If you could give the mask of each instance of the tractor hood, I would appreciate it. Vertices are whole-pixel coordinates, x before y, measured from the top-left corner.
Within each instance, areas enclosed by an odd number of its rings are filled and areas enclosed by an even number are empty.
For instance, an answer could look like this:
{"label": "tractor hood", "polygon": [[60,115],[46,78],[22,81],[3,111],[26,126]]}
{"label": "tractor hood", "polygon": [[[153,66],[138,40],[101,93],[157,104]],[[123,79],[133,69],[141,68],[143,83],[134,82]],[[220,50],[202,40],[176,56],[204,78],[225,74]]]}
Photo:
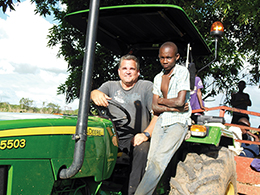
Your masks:
{"label": "tractor hood", "polygon": [[50,114],[46,114],[30,113],[21,113],[5,112],[0,112],[0,121],[5,120],[11,120],[28,119],[38,119],[55,118],[64,118],[60,115]]}
{"label": "tractor hood", "polygon": [[[25,113],[18,113],[4,112],[0,112],[0,138],[5,137],[19,136],[34,135],[42,135],[67,134],[71,135],[75,133],[75,129],[77,120],[77,117],[69,117],[51,114],[47,114]],[[67,130],[66,127],[70,127]]]}
{"label": "tractor hood", "polygon": [[[167,41],[171,41],[175,43],[182,52],[186,52],[187,43],[190,43],[193,51],[193,55],[209,55],[211,52],[205,41],[193,23],[186,14],[183,9],[177,6],[160,4],[156,5],[139,4],[137,5],[130,5],[106,7],[100,7],[97,37],[97,42],[111,50],[115,53],[121,55],[131,52],[138,56],[158,56],[158,50],[161,44]],[[89,10],[82,10],[66,15],[65,20],[85,34],[88,20],[88,16]]]}

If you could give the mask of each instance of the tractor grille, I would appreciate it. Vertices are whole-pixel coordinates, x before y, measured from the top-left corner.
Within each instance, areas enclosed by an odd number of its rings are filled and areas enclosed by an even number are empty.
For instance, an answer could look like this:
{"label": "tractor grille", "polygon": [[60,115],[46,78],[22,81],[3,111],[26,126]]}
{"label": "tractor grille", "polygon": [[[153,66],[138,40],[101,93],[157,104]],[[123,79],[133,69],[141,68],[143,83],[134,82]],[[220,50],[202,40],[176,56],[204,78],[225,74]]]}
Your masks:
{"label": "tractor grille", "polygon": [[7,185],[8,168],[8,166],[4,166],[0,165],[0,195],[6,195]]}

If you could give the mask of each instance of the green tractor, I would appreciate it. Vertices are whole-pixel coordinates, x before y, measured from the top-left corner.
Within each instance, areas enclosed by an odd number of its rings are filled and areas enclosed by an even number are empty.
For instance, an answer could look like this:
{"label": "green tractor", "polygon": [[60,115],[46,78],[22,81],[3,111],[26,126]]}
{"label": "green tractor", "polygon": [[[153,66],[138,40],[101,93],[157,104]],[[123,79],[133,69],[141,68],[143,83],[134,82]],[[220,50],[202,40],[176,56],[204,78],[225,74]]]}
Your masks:
{"label": "green tractor", "polygon": [[[106,116],[106,112],[98,107],[99,116],[91,116],[89,112],[92,70],[94,62],[95,41],[120,55],[132,52],[138,56],[157,56],[159,46],[164,42],[170,40],[177,44],[181,52],[189,54],[191,47],[194,55],[209,55],[211,52],[201,35],[184,11],[180,7],[172,5],[130,5],[106,7],[99,8],[98,3],[93,1],[89,10],[80,11],[67,15],[65,19],[77,28],[86,34],[86,49],[83,72],[78,117],[69,116],[15,113],[1,113],[0,118],[0,195],[33,195],[37,194],[46,195],[92,195],[125,194],[129,165],[127,156],[118,153],[116,127],[115,121]],[[220,117],[205,116],[198,119],[198,124],[191,127],[190,133],[186,140],[173,158],[156,190],[156,194],[232,194],[236,194],[236,174],[234,156],[228,149],[228,145],[233,145],[232,133],[224,126],[224,119]],[[109,102],[120,108],[125,114],[120,120],[124,120],[126,125],[131,119],[127,111],[114,101]]]}

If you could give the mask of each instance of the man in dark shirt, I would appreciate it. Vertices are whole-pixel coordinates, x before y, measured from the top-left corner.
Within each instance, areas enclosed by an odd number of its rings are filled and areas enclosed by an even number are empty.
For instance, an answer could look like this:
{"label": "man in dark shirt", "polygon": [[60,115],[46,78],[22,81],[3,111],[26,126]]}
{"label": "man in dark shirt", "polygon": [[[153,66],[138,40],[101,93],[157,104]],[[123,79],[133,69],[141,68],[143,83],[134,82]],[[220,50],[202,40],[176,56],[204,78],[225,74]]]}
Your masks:
{"label": "man in dark shirt", "polygon": [[108,81],[104,83],[97,89],[91,92],[91,98],[97,106],[101,106],[108,107],[110,114],[115,118],[122,117],[122,112],[119,108],[110,105],[107,101],[112,99],[120,103],[129,113],[131,117],[131,121],[129,125],[118,128],[117,129],[119,140],[119,145],[118,143],[119,150],[123,151],[131,157],[132,161],[132,169],[130,174],[128,194],[134,194],[137,187],[145,171],[145,170],[150,142],[150,138],[157,118],[155,115],[151,121],[152,99],[153,95],[152,93],[153,83],[145,80],[138,80],[140,72],[139,69],[139,63],[136,57],[132,55],[126,55],[120,58],[118,72],[120,79],[119,81]]}
{"label": "man in dark shirt", "polygon": [[[232,94],[231,101],[231,105],[235,108],[246,110],[248,106],[251,106],[251,102],[250,97],[248,94],[243,92],[244,88],[245,90],[246,85],[245,81],[240,81],[238,84],[239,91],[236,93]],[[242,118],[247,118],[249,121],[249,116],[246,114],[235,112],[233,112],[233,117],[231,123],[234,124],[238,124],[239,119]]]}

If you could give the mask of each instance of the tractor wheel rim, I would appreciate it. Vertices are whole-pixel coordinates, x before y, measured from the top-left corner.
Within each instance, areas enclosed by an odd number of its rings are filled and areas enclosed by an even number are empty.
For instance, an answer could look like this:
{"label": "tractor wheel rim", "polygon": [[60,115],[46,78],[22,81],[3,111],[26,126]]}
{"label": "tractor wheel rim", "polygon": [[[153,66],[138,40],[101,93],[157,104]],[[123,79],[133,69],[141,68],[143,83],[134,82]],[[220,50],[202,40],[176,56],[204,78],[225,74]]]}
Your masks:
{"label": "tractor wheel rim", "polygon": [[235,195],[235,191],[234,186],[232,182],[229,182],[228,186],[227,187],[225,195]]}

